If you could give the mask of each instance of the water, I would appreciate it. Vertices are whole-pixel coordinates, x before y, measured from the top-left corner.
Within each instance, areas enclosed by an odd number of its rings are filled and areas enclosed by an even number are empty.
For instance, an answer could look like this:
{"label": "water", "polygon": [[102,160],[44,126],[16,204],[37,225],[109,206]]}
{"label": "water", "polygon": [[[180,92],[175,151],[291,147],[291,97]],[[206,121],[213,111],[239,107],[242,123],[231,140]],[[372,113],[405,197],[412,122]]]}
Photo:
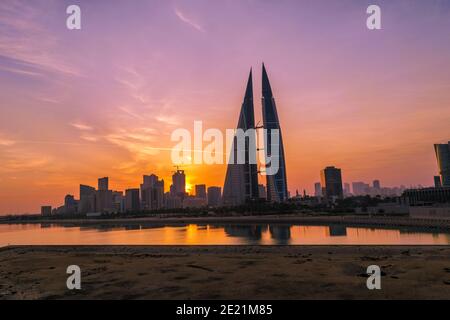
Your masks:
{"label": "water", "polygon": [[450,233],[433,233],[422,231],[413,231],[406,229],[384,229],[357,227],[333,226],[311,226],[282,224],[228,225],[199,225],[195,224],[172,226],[158,226],[145,224],[117,225],[61,226],[61,225],[30,224],[18,225],[0,225],[0,246],[13,245],[450,245]]}

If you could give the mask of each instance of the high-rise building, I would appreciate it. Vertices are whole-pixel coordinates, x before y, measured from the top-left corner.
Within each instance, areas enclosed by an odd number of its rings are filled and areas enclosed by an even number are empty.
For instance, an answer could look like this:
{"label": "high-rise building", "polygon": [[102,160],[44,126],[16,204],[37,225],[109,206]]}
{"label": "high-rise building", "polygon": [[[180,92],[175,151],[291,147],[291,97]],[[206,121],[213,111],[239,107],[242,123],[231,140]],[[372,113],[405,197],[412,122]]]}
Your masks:
{"label": "high-rise building", "polygon": [[441,178],[440,176],[434,176],[434,184],[435,188],[440,188],[442,187]]}
{"label": "high-rise building", "polygon": [[104,191],[109,190],[109,178],[107,177],[103,177],[105,178],[99,178],[98,181],[98,190],[100,191]]}
{"label": "high-rise building", "polygon": [[206,199],[207,197],[206,189],[206,185],[204,184],[200,184],[202,185],[195,185],[195,196],[198,198],[202,199]]}
{"label": "high-rise building", "polygon": [[[256,158],[256,138],[254,114],[252,75],[252,70],[250,72],[237,126],[237,129],[244,132],[245,147],[244,145],[244,151],[238,142],[238,137],[234,137],[233,143],[226,174],[224,185],[223,200],[224,204],[234,206],[243,204],[249,201],[254,200],[259,198],[258,182]],[[244,161],[238,161],[239,154],[243,151],[245,152],[243,157]]]}
{"label": "high-rise building", "polygon": [[221,205],[221,196],[222,198],[221,191],[221,187],[210,186],[212,187],[208,187],[207,192],[208,202],[208,206],[212,207],[216,207]]}
{"label": "high-rise building", "polygon": [[98,181],[98,191],[97,189],[96,194],[95,207],[97,212],[110,212],[114,211],[113,207],[112,194],[112,190],[109,190],[109,180],[108,176],[103,178],[99,178]]}
{"label": "high-rise building", "polygon": [[164,207],[164,180],[159,180],[158,176],[153,174],[148,176],[144,175],[143,179],[143,183],[140,187],[141,193],[141,209],[148,210],[156,210],[160,209]]}
{"label": "high-rise building", "polygon": [[94,187],[89,186],[80,184],[80,192],[79,190],[80,195],[80,199],[84,197],[86,197],[93,194],[96,191]]}
{"label": "high-rise building", "polygon": [[67,214],[75,214],[77,211],[78,205],[78,201],[76,200],[75,199],[73,195],[66,195],[64,201],[64,213]]}
{"label": "high-rise building", "polygon": [[78,209],[78,212],[83,214],[93,212],[95,211],[96,207],[95,200],[96,202],[96,192],[95,188],[90,186],[84,185],[80,185],[80,189],[79,194],[80,192],[80,197]]}
{"label": "high-rise building", "polygon": [[176,196],[169,192],[167,192],[164,196],[164,204],[165,208],[169,209],[173,209],[182,208],[182,198],[178,196]]}
{"label": "high-rise building", "polygon": [[[287,186],[287,178],[285,161],[284,148],[281,129],[279,120],[275,101],[270,83],[264,64],[263,63],[262,78],[262,102],[263,124],[264,127],[267,131],[267,136],[265,148],[265,154],[268,159],[275,157],[273,147],[278,148],[278,169],[276,174],[266,174],[267,184],[267,200],[275,202],[282,202],[287,200],[289,196]],[[279,134],[279,143],[272,145],[272,140],[271,130],[278,130]],[[271,168],[271,164],[275,161],[271,161],[266,167],[266,173]],[[267,164],[270,161],[266,161]]]}
{"label": "high-rise building", "polygon": [[368,195],[370,192],[370,185],[366,183],[362,182],[353,182],[352,185],[353,194],[356,196]]}
{"label": "high-rise building", "polygon": [[96,212],[110,212],[114,211],[112,197],[112,190],[98,190],[96,191],[95,204]]}
{"label": "high-rise building", "polygon": [[158,210],[163,208],[164,206],[164,180],[162,179],[157,181],[152,189],[152,192],[150,197],[151,203],[151,210]]}
{"label": "high-rise building", "polygon": [[348,183],[344,183],[344,188],[343,193],[344,191],[344,196],[348,196],[352,194],[351,193],[350,184]]}
{"label": "high-rise building", "polygon": [[123,213],[121,212],[125,212],[125,198],[122,191],[113,191],[112,194],[112,201],[114,212],[119,213],[117,212]]}
{"label": "high-rise building", "polygon": [[375,190],[379,190],[381,189],[381,185],[379,180],[374,180],[373,183],[373,187]]}
{"label": "high-rise building", "polygon": [[441,182],[442,186],[446,187],[450,187],[450,142],[447,144],[436,144],[434,145],[439,171],[441,178]]}
{"label": "high-rise building", "polygon": [[315,197],[322,197],[322,187],[320,182],[316,182],[314,185],[314,189],[315,191],[314,193]]}
{"label": "high-rise building", "polygon": [[178,170],[172,175],[172,179],[171,194],[174,196],[179,196],[183,198],[186,194],[186,177],[184,171],[185,170],[180,170],[176,169]]}
{"label": "high-rise building", "polygon": [[156,184],[159,180],[158,176],[152,174],[150,175],[144,175],[143,178],[143,184],[147,186],[152,186]]}
{"label": "high-rise building", "polygon": [[329,199],[342,199],[343,197],[342,177],[341,173],[341,169],[331,166],[327,167],[321,171],[321,180],[322,190],[323,196]]}
{"label": "high-rise building", "polygon": [[125,210],[128,211],[138,211],[140,208],[140,201],[139,194],[140,190],[138,189],[127,189],[125,192]]}

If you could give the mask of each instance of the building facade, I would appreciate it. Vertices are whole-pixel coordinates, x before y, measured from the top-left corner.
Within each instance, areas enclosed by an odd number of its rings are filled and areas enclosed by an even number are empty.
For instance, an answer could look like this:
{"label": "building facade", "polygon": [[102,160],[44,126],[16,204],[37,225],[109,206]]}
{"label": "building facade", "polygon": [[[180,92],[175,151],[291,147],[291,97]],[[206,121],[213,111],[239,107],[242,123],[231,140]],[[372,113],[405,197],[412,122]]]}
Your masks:
{"label": "building facade", "polygon": [[[230,156],[229,157],[223,192],[223,201],[224,205],[234,206],[241,205],[249,201],[255,200],[259,198],[258,181],[258,171],[256,161],[256,138],[254,114],[252,71],[250,72],[237,126],[237,130],[245,132],[244,140],[245,142],[244,148],[239,144],[236,135],[234,138]],[[244,152],[243,157],[244,161],[238,161],[240,152]]]}
{"label": "building facade", "polygon": [[195,185],[195,196],[198,198],[202,199],[206,199],[207,197],[206,185],[204,184],[200,184],[202,185]]}
{"label": "building facade", "polygon": [[42,206],[41,209],[41,215],[44,216],[51,216],[52,214],[52,207],[50,206]]}
{"label": "building facade", "polygon": [[99,178],[98,181],[98,190],[101,191],[109,190],[109,178],[107,177],[103,177],[105,178]]}
{"label": "building facade", "polygon": [[315,197],[322,197],[322,187],[320,182],[316,182],[314,185],[314,193]]}
{"label": "building facade", "polygon": [[140,190],[138,189],[127,189],[125,192],[125,211],[136,211],[140,210],[140,200],[139,196]]}
{"label": "building facade", "polygon": [[415,206],[421,206],[437,204],[450,204],[450,187],[443,187],[441,188],[431,188],[413,189],[409,189],[404,191],[401,197],[401,202],[406,205]]}
{"label": "building facade", "polygon": [[184,197],[186,193],[186,178],[184,170],[179,170],[177,169],[175,173],[172,176],[171,194],[174,196]]}
{"label": "building facade", "polygon": [[[285,160],[284,148],[281,128],[276,105],[272,90],[266,69],[263,63],[262,78],[262,103],[263,125],[267,132],[267,137],[265,140],[265,146],[266,164],[270,158],[276,157],[271,147],[278,147],[278,169],[276,174],[267,174],[271,167],[270,163],[266,168],[267,194],[267,201],[280,202],[286,201],[289,197],[287,185],[287,178]],[[279,144],[272,144],[272,130],[278,130],[279,136]]]}
{"label": "building facade", "polygon": [[322,192],[323,196],[330,200],[337,199],[342,199],[343,195],[342,178],[341,169],[331,166],[327,167],[321,171],[321,178]]}
{"label": "building facade", "polygon": [[450,142],[447,144],[435,144],[434,147],[437,160],[438,167],[439,169],[439,173],[441,177],[441,183],[443,187],[450,187]]}
{"label": "building facade", "polygon": [[64,214],[73,214],[77,213],[78,209],[78,202],[73,195],[66,195],[64,201]]}
{"label": "building facade", "polygon": [[160,180],[158,176],[153,174],[151,175],[143,175],[143,182],[140,187],[141,197],[141,204],[140,208],[144,210],[156,210],[160,209],[164,207],[164,180]]}
{"label": "building facade", "polygon": [[366,183],[362,182],[353,182],[352,185],[353,195],[357,196],[368,195],[370,192],[370,185]]}
{"label": "building facade", "polygon": [[381,188],[381,184],[379,180],[374,180],[373,183],[373,189],[378,190],[382,189]]}
{"label": "building facade", "polygon": [[80,198],[79,202],[78,211],[79,213],[84,214],[91,212],[95,212],[96,206],[96,192],[95,188],[90,186],[84,185],[80,185],[79,194]]}
{"label": "building facade", "polygon": [[221,197],[222,199],[221,191],[221,187],[212,186],[207,189],[208,206],[212,207],[216,207],[221,205]]}
{"label": "building facade", "polygon": [[439,188],[442,187],[441,178],[441,176],[434,176],[434,184],[435,188]]}

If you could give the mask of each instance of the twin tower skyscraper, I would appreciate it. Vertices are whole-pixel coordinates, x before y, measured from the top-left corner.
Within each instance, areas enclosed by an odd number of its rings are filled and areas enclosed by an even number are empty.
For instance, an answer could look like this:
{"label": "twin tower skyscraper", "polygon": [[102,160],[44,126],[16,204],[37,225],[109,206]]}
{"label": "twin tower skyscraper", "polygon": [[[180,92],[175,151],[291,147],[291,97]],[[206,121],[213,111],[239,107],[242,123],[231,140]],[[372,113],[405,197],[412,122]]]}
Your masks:
{"label": "twin tower skyscraper", "polygon": [[[288,197],[286,171],[284,149],[280,125],[275,101],[265,66],[263,63],[262,70],[262,104],[263,128],[267,130],[267,135],[264,146],[266,159],[278,157],[278,169],[275,174],[266,174],[266,180],[267,200],[273,202],[284,202]],[[245,162],[237,163],[231,160],[228,165],[225,180],[223,194],[223,205],[235,206],[254,201],[260,198],[259,194],[258,177],[259,170],[255,161],[251,161],[251,155],[257,155],[257,149],[255,139],[245,137]],[[250,73],[239,117],[237,128],[246,131],[250,129],[257,129],[255,125],[255,121],[253,97],[253,91],[252,70]],[[274,143],[271,141],[272,137],[271,132],[273,129],[278,130],[279,138],[278,142]],[[237,150],[236,137],[233,144],[234,151],[232,154],[236,158]],[[274,151],[274,147],[279,149]]]}

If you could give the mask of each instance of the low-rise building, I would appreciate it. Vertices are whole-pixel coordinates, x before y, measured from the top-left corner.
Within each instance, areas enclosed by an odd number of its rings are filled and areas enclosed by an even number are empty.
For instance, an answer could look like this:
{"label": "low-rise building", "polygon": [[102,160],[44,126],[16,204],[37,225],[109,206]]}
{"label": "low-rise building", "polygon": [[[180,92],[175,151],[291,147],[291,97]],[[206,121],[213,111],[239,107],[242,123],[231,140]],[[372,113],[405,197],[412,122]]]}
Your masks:
{"label": "low-rise building", "polygon": [[42,206],[41,209],[41,215],[44,216],[51,216],[52,212],[52,207],[50,206]]}
{"label": "low-rise building", "polygon": [[433,219],[446,220],[450,220],[450,205],[448,206],[414,206],[410,207],[410,216],[411,218],[422,219]]}
{"label": "low-rise building", "polygon": [[190,197],[186,197],[183,201],[183,208],[199,208],[206,207],[207,205],[207,200],[206,198]]}
{"label": "low-rise building", "polygon": [[443,187],[441,188],[433,188],[411,189],[405,190],[401,197],[402,204],[413,206],[429,206],[435,204],[439,204],[450,203],[450,187]]}

